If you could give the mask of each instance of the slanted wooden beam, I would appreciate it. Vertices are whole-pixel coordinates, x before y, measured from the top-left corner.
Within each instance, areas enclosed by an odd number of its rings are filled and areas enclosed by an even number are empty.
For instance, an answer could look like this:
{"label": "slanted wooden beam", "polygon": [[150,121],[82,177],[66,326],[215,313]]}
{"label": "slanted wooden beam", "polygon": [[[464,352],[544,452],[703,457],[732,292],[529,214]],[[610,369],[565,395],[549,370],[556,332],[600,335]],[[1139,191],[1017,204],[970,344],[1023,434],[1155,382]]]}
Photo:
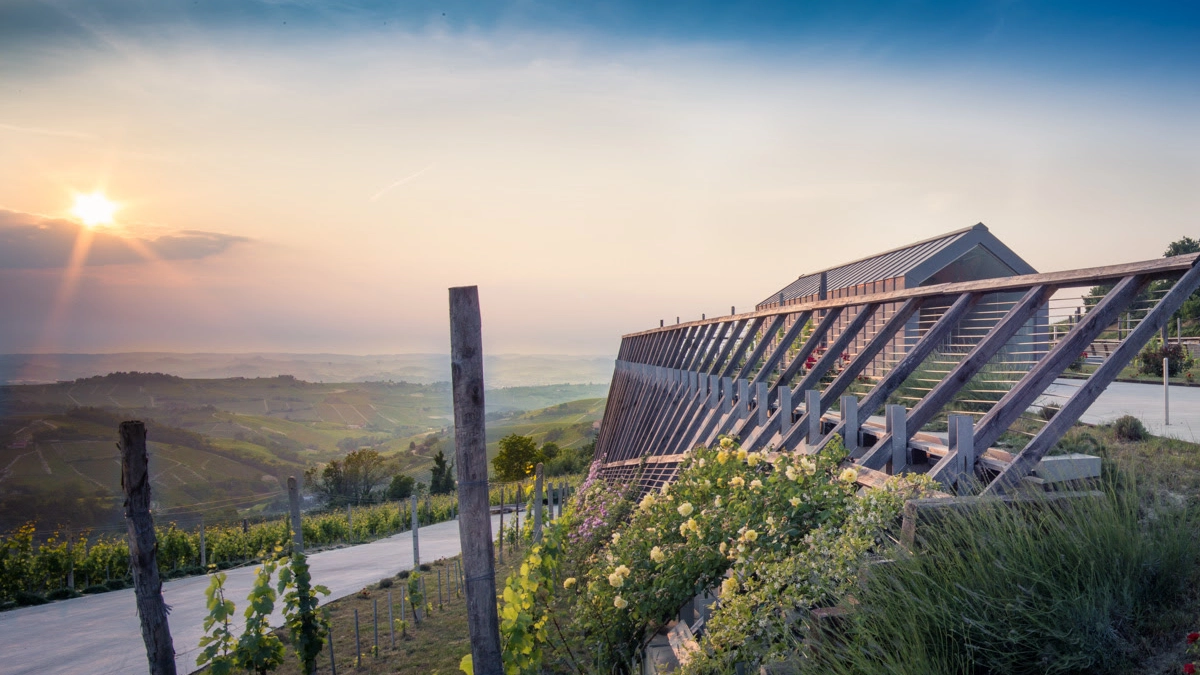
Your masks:
{"label": "slanted wooden beam", "polygon": [[1100,333],[1104,331],[1141,292],[1151,279],[1143,275],[1131,275],[1119,282],[1060,342],[984,415],[977,425],[975,433],[976,453],[988,449],[1045,390],[1091,343]]}
{"label": "slanted wooden beam", "polygon": [[[1013,487],[1036,466],[1046,454],[1138,353],[1158,329],[1166,325],[1169,319],[1200,285],[1200,264],[1187,272],[1141,321],[1104,362],[1045,425],[1007,467],[984,489],[984,494],[1002,494]],[[1119,287],[1112,290],[1098,306],[1088,313],[1088,320],[1103,310],[1091,323],[1102,330],[1112,322],[1105,319],[1118,316],[1128,303],[1117,297],[1110,306],[1105,307],[1108,297],[1117,292]],[[1090,345],[1092,330],[1086,329],[1087,319],[1076,328],[1081,330],[1077,342],[1087,339]],[[1142,284],[1131,277],[1128,286],[1140,288]],[[993,422],[993,435],[999,423]],[[1064,357],[1074,353],[1063,351]]]}

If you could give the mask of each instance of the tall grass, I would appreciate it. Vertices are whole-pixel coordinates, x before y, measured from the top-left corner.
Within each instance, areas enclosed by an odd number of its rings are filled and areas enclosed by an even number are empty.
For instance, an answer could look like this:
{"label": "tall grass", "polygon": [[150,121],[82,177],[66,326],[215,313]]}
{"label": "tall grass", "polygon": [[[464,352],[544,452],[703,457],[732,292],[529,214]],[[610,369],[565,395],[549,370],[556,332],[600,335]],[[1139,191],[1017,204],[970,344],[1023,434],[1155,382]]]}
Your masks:
{"label": "tall grass", "polygon": [[1139,667],[1170,647],[1186,629],[1200,549],[1195,546],[1196,517],[1185,508],[1140,490],[1126,477],[1119,486],[1108,484],[1099,497],[1009,505],[988,501],[967,512],[947,512],[935,523],[918,528],[918,552],[912,555],[898,548],[890,563],[873,566],[857,596],[859,611],[853,612],[838,635],[827,634],[816,641],[810,672],[919,674],[960,673],[1123,673]]}

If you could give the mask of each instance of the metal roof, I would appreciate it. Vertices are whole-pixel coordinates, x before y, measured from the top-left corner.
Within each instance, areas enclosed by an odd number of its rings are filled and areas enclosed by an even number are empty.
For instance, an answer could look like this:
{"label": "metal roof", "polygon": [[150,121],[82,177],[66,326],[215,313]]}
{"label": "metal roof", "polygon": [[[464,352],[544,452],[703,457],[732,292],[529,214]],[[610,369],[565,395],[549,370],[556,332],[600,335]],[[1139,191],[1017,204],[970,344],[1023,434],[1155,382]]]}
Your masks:
{"label": "metal roof", "polygon": [[1036,272],[1032,268],[989,232],[986,225],[979,224],[828,269],[804,275],[760,302],[759,306],[779,302],[781,293],[784,301],[816,295],[820,292],[821,276],[825,276],[827,292],[882,280],[907,276],[916,271],[924,275],[919,279],[909,279],[909,283],[917,283],[949,264],[975,246],[981,244],[1019,274]]}

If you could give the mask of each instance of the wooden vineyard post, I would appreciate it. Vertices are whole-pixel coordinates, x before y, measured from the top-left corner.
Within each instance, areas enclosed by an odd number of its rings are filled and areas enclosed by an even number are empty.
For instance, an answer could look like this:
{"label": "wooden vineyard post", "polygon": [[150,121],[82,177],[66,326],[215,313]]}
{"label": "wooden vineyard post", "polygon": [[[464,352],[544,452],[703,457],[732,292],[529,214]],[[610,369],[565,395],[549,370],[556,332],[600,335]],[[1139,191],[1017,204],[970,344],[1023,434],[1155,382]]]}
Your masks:
{"label": "wooden vineyard post", "polygon": [[415,494],[411,496],[411,506],[412,528],[411,528],[413,547],[413,564],[414,570],[419,566],[419,545],[418,536],[419,528],[418,499]]}
{"label": "wooden vineyard post", "polygon": [[502,484],[500,492],[499,534],[498,541],[498,557],[500,564],[503,564],[504,532],[505,489]]}
{"label": "wooden vineyard post", "polygon": [[390,646],[393,650],[395,647],[395,639],[394,630],[395,626],[394,615],[394,606],[392,596],[392,592],[389,590],[387,595],[388,599],[388,622],[389,630]]}
{"label": "wooden vineyard post", "polygon": [[204,519],[201,516],[199,531],[200,563],[201,567],[207,569],[206,537],[206,531]]}
{"label": "wooden vineyard post", "polygon": [[119,429],[122,460],[122,488],[125,494],[125,515],[127,523],[131,568],[135,590],[136,604],[151,675],[172,675],[176,673],[175,656],[156,558],[157,545],[153,519],[150,513],[151,494],[145,426],[141,421],[121,422]]}
{"label": "wooden vineyard post", "polygon": [[287,481],[290,517],[290,524],[292,531],[292,536],[294,551],[298,553],[303,553],[304,549],[302,528],[297,481],[294,476],[289,476]]}
{"label": "wooden vineyard post", "polygon": [[543,465],[540,461],[536,466],[535,477],[533,540],[534,543],[540,543],[542,538],[543,514],[543,505],[544,469]]}
{"label": "wooden vineyard post", "polygon": [[487,473],[486,441],[484,423],[485,412],[480,308],[477,287],[472,286],[449,289],[452,383],[454,411],[458,501],[461,509],[459,523],[462,558],[465,567],[468,621],[473,669],[475,675],[501,675],[503,671],[501,658]]}

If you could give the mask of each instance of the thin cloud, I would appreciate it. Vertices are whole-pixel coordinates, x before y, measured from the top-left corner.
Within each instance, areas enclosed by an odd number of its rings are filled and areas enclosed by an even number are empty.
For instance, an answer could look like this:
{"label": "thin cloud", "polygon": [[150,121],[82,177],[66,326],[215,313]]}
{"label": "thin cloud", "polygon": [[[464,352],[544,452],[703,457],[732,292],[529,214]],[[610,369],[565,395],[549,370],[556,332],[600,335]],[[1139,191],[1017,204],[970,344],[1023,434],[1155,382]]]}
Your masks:
{"label": "thin cloud", "polygon": [[372,202],[376,201],[389,191],[404,184],[416,179],[432,167],[433,165],[431,164],[408,176],[400,179],[387,186],[382,189],[368,200]]}
{"label": "thin cloud", "polygon": [[[235,244],[252,241],[245,237],[226,234],[193,230],[186,230],[148,238],[126,236],[103,228],[93,230],[93,238],[84,265],[93,266],[147,263],[146,251],[162,260],[195,260],[220,254]],[[71,251],[82,226],[72,221],[0,209],[0,269],[39,269],[64,267],[70,258]]]}
{"label": "thin cloud", "polygon": [[79,132],[13,125],[0,122],[0,131],[5,131],[17,133],[78,139],[83,140],[91,140],[97,138],[90,134]]}

